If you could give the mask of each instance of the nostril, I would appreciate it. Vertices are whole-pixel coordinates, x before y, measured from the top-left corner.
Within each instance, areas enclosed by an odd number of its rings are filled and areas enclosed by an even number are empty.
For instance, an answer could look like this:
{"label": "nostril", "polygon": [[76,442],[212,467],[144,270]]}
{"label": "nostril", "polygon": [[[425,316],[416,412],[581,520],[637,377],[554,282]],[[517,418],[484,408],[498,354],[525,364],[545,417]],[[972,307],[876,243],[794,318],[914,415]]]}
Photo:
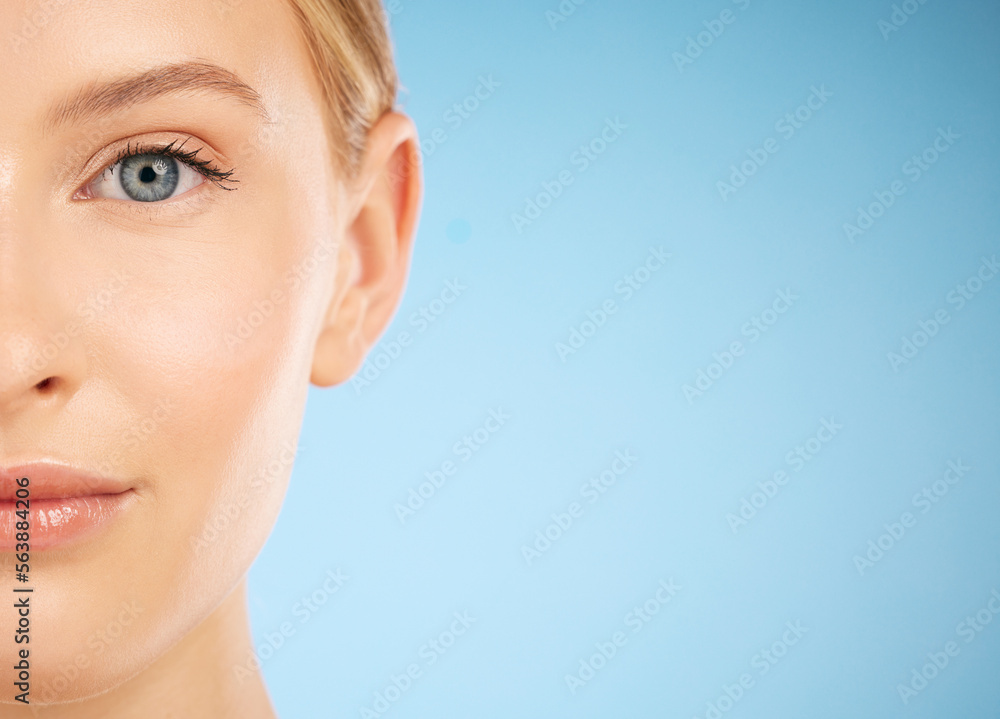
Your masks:
{"label": "nostril", "polygon": [[48,377],[35,385],[36,389],[42,392],[46,392],[53,388],[54,383],[54,378]]}

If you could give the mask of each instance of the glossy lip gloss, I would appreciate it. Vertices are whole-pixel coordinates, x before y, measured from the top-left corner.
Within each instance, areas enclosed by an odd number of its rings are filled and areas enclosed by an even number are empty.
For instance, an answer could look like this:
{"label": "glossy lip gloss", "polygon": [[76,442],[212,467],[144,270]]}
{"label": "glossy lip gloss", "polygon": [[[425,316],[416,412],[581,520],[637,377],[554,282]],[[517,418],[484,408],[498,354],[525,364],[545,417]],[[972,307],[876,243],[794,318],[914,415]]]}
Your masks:
{"label": "glossy lip gloss", "polygon": [[121,481],[76,470],[64,465],[46,462],[38,462],[0,469],[0,552],[14,552],[17,544],[17,522],[24,520],[16,514],[25,507],[17,504],[18,479],[28,477],[29,547],[32,552],[58,547],[90,536],[109,524],[135,502],[136,495],[132,487]]}

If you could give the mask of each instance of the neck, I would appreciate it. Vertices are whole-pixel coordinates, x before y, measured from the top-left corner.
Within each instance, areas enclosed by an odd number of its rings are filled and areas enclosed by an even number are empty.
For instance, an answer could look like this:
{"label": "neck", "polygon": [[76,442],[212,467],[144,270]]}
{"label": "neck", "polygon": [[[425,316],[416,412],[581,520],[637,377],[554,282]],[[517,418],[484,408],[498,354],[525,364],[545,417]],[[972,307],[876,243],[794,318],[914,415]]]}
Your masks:
{"label": "neck", "polygon": [[46,719],[127,719],[139,716],[150,718],[180,716],[190,719],[276,719],[262,678],[258,670],[247,668],[246,658],[253,648],[246,602],[246,582],[245,578],[213,613],[152,665],[124,684],[98,697],[68,704],[24,707],[0,705],[0,719],[19,719],[30,716]]}

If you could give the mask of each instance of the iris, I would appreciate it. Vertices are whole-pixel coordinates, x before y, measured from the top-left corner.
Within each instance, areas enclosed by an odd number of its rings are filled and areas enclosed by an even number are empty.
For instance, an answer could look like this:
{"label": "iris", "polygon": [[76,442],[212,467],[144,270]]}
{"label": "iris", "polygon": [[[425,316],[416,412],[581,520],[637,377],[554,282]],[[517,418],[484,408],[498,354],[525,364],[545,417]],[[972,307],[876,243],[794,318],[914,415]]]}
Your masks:
{"label": "iris", "polygon": [[162,155],[144,154],[126,158],[121,162],[120,175],[120,184],[125,193],[133,200],[143,202],[158,202],[170,198],[176,190],[180,181],[180,169],[177,160]]}

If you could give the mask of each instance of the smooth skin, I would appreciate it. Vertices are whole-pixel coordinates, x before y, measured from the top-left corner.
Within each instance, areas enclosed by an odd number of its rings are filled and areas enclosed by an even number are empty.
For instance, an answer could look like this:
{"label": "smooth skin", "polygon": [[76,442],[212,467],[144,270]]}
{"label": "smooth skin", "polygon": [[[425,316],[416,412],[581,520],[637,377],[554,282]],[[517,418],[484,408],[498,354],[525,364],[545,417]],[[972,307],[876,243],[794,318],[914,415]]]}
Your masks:
{"label": "smooth skin", "polygon": [[[416,130],[407,116],[389,112],[373,127],[357,177],[348,182],[324,126],[322,96],[292,12],[283,0],[76,0],[70,1],[4,0],[0,5],[0,388],[0,467],[49,460],[125,480],[137,496],[131,507],[97,535],[32,556],[31,707],[13,702],[16,615],[7,600],[0,609],[0,718],[275,717],[262,678],[238,674],[252,649],[246,604],[246,573],[270,533],[285,494],[310,382],[325,387],[349,380],[391,319],[405,284],[422,193]],[[180,196],[150,204],[104,196],[94,183],[128,146],[174,143],[233,175],[227,189],[199,178]],[[0,593],[13,588],[13,555],[0,554]],[[211,65],[233,84],[190,81]],[[119,92],[139,75],[139,92]],[[162,79],[185,76],[175,87]]]}

